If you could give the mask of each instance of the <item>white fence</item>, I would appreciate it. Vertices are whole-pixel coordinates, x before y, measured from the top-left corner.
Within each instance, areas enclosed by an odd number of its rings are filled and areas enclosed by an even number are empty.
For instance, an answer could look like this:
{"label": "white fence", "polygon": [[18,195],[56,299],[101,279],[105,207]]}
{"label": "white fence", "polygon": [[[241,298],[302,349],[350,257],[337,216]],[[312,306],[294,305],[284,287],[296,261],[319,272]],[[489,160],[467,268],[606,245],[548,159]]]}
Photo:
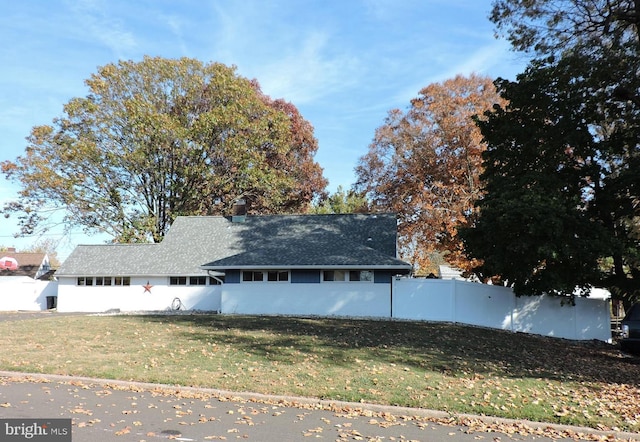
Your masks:
{"label": "white fence", "polygon": [[19,310],[34,311],[46,310],[49,306],[47,304],[47,297],[57,297],[57,281],[45,281],[35,280],[28,277],[4,277],[0,279],[0,310],[5,311],[15,311]]}
{"label": "white fence", "polygon": [[578,340],[589,340],[594,339],[611,342],[610,312],[609,299],[576,298],[576,306],[564,305],[561,298],[548,296],[516,297],[510,288],[453,280],[423,279],[398,279],[393,281],[392,298],[392,317],[401,319],[454,322],[520,332]]}
{"label": "white fence", "polygon": [[92,287],[76,286],[73,278],[62,278],[60,282],[46,282],[5,278],[0,285],[0,310],[43,310],[47,308],[47,297],[57,296],[57,311],[101,312],[113,309],[124,311],[164,310],[171,309],[176,298],[180,300],[181,309],[218,311],[228,314],[264,314],[371,317],[460,323],[576,340],[598,340],[611,342],[610,310],[609,299],[576,298],[576,306],[564,305],[559,297],[516,297],[509,288],[455,280],[394,278],[391,285],[368,283],[292,284],[243,283],[201,287],[166,286],[166,278],[132,279],[130,287]]}
{"label": "white fence", "polygon": [[345,283],[317,284],[226,284],[222,287],[221,312],[228,314],[272,314],[373,317],[460,323],[513,331],[578,340],[589,340],[594,339],[610,342],[611,337],[609,301],[604,299],[578,298],[575,306],[563,304],[561,298],[545,296],[527,297],[516,297],[510,288],[454,280],[401,278],[392,280],[391,291],[387,284]]}
{"label": "white fence", "polygon": [[224,284],[222,289],[221,312],[229,314],[307,315],[330,316],[378,317],[389,317],[391,312],[390,297],[390,288],[388,284],[375,284],[371,282],[332,282],[328,283],[254,283]]}

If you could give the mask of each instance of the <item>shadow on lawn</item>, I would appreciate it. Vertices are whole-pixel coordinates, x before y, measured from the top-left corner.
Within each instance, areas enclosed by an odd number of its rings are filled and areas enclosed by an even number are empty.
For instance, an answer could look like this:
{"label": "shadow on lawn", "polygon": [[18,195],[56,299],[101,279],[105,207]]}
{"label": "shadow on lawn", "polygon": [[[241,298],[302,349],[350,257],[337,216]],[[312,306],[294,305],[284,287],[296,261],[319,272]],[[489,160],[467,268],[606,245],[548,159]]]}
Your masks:
{"label": "shadow on lawn", "polygon": [[622,356],[616,346],[597,341],[581,342],[446,323],[436,323],[354,319],[205,315],[142,316],[143,321],[158,321],[196,327],[198,331],[184,332],[186,338],[221,345],[229,345],[239,350],[270,360],[292,363],[311,357],[328,360],[335,365],[353,365],[354,358],[370,357],[374,360],[408,366],[427,371],[442,372],[452,376],[467,376],[472,373],[519,378],[525,377],[580,381],[593,381],[634,385],[640,384],[640,364],[638,359]]}

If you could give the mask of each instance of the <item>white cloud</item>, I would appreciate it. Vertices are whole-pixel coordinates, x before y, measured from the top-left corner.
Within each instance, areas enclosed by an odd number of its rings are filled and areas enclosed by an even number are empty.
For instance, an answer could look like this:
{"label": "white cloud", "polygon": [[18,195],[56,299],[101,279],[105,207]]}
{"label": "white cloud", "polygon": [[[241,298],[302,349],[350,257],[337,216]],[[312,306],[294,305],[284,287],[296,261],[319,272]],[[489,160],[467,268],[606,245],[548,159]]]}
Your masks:
{"label": "white cloud", "polygon": [[105,46],[119,58],[126,58],[125,54],[137,48],[136,39],[133,32],[126,30],[122,20],[118,18],[114,18],[110,12],[110,2],[103,0],[75,0],[68,3],[69,8],[73,15],[73,22],[80,26],[75,32],[84,39],[88,38],[98,42]]}
{"label": "white cloud", "polygon": [[297,104],[306,104],[351,86],[358,81],[358,61],[356,57],[350,57],[345,54],[333,54],[330,48],[330,37],[324,33],[318,32],[309,33],[298,47],[260,68],[259,80],[265,92],[275,98],[284,98]]}

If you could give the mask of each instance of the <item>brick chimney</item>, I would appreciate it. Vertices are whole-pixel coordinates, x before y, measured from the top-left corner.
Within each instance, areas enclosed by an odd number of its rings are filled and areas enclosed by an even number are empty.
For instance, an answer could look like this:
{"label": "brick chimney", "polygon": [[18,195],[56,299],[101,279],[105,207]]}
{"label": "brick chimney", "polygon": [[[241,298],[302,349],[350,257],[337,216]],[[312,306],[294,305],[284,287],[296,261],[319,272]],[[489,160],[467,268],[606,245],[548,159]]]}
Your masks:
{"label": "brick chimney", "polygon": [[243,199],[239,199],[234,202],[232,213],[232,222],[237,223],[241,223],[245,221],[247,212],[246,207],[246,201]]}

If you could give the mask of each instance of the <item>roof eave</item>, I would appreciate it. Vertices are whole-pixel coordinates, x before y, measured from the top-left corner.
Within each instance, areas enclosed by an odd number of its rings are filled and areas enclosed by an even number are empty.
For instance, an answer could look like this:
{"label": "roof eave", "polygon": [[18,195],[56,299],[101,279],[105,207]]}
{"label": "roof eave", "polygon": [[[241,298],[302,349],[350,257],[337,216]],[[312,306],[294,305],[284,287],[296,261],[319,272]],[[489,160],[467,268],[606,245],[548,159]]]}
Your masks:
{"label": "roof eave", "polygon": [[249,269],[253,270],[257,269],[264,270],[281,270],[290,269],[313,270],[353,269],[391,270],[399,269],[404,270],[413,270],[412,266],[408,264],[404,265],[376,265],[356,264],[334,265],[259,265],[236,265],[214,266],[199,266],[203,270],[244,270]]}

